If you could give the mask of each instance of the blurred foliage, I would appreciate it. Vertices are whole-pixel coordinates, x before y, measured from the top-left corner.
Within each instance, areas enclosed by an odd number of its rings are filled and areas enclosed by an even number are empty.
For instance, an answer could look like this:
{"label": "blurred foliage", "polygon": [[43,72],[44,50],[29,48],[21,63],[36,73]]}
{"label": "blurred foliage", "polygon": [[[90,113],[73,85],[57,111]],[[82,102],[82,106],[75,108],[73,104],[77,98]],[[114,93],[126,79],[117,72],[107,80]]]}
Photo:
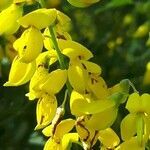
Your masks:
{"label": "blurred foliage", "polygon": [[[54,7],[64,12],[70,17],[72,21],[71,34],[74,40],[79,42],[86,46],[93,52],[95,57],[91,60],[101,66],[103,70],[103,76],[109,86],[118,83],[121,79],[128,78],[134,83],[139,92],[150,92],[150,86],[146,85],[143,85],[143,77],[146,69],[146,65],[150,60],[150,41],[149,37],[150,25],[150,0],[110,0],[106,1],[102,0],[98,3],[87,8],[82,9],[80,8],[76,8],[72,6],[64,0],[47,0],[47,8]],[[35,102],[28,101],[25,95],[28,90],[28,85],[15,88],[1,87],[7,80],[11,62],[15,54],[11,43],[20,35],[19,31],[14,37],[0,37],[0,86],[1,84],[0,93],[0,150],[30,150],[32,149],[41,150],[44,143],[44,138],[39,131],[34,132],[34,128],[36,124],[35,115]],[[38,8],[40,3],[36,2],[36,3],[24,7],[25,13]],[[126,112],[120,111],[119,118],[115,123],[114,127],[116,131],[119,131],[119,125],[122,118]],[[77,147],[77,145],[73,145],[73,149],[82,149]]]}

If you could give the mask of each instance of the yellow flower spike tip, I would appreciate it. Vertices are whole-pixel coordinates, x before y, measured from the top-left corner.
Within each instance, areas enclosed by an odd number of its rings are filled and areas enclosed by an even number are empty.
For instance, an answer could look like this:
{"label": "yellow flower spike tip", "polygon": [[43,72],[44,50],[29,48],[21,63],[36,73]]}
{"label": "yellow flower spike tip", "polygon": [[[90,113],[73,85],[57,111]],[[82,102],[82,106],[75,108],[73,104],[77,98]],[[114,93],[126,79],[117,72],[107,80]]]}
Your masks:
{"label": "yellow flower spike tip", "polygon": [[[56,15],[57,15],[56,9],[49,9],[41,8],[43,9],[38,9],[27,14],[18,20],[19,24],[23,26],[25,28],[29,28],[27,27],[33,26],[40,30],[49,26],[53,24],[56,19]],[[39,20],[40,17],[40,22]]]}
{"label": "yellow flower spike tip", "polygon": [[[97,130],[103,130],[109,127],[113,124],[116,119],[118,111],[118,109],[116,109],[113,107],[109,108],[108,108],[103,111],[99,113],[94,114],[90,116],[87,116],[87,118],[86,123],[85,121],[87,127]],[[98,106],[101,107],[103,106]]]}
{"label": "yellow flower spike tip", "polygon": [[36,59],[39,54],[41,53],[43,46],[43,37],[40,31],[37,29],[33,27],[28,28],[30,29],[25,30],[25,31],[19,39],[14,42],[14,46],[15,50],[17,50],[19,54],[20,58],[21,61],[27,63],[28,63]]}
{"label": "yellow flower spike tip", "polygon": [[94,94],[97,98],[98,99],[105,99],[109,94],[109,90],[108,92],[107,86],[105,82],[102,77],[98,76],[100,75],[95,75],[91,73],[89,76],[90,76],[89,80],[88,81],[88,86],[89,88]]}
{"label": "yellow flower spike tip", "polygon": [[4,34],[8,35],[13,34],[18,30],[19,26],[19,25],[16,20],[18,20],[22,15],[23,11],[23,7],[21,5],[11,4],[8,8],[3,10],[0,14],[0,35]]}
{"label": "yellow flower spike tip", "polygon": [[118,136],[111,128],[107,128],[107,129],[99,131],[99,138],[98,138],[102,144],[104,148],[105,147],[107,149],[113,149],[117,146],[119,145],[120,141],[119,137]]}
{"label": "yellow flower spike tip", "polygon": [[144,75],[143,84],[146,85],[150,84],[150,62],[148,62],[146,66],[146,71]]}
{"label": "yellow flower spike tip", "polygon": [[144,144],[141,146],[139,145],[136,137],[132,137],[132,138],[124,142],[118,146],[115,150],[129,150],[127,149],[132,150],[145,150],[145,145]]}
{"label": "yellow flower spike tip", "polygon": [[62,51],[62,53],[70,58],[70,60],[77,60],[75,59],[82,60],[87,60],[93,57],[93,55],[87,48],[80,44],[74,41],[69,40],[65,40],[59,39],[58,42],[59,47]]}
{"label": "yellow flower spike tip", "polygon": [[62,70],[58,69],[56,70],[51,72],[48,77],[46,82],[42,85],[41,86],[41,90],[42,90],[50,94],[55,94],[59,92],[62,88],[66,82],[67,80],[67,72],[66,70]]}
{"label": "yellow flower spike tip", "polygon": [[136,120],[137,118],[136,114],[132,113],[134,114],[129,114],[123,119],[121,123],[121,128],[120,126],[121,130],[121,136],[124,141],[128,140],[136,134],[136,126],[135,128],[136,124]]}
{"label": "yellow flower spike tip", "polygon": [[29,97],[29,100],[34,100],[36,98],[40,98],[40,97],[42,93],[41,89],[40,88],[41,84],[42,84],[47,80],[48,74],[48,70],[43,67],[44,66],[39,66],[35,72],[32,78],[31,79],[29,87],[29,93],[25,95]]}
{"label": "yellow flower spike tip", "polygon": [[36,111],[37,121],[37,125],[35,129],[37,129],[35,130],[43,128],[47,125],[52,121],[56,113],[57,105],[57,101],[55,96],[52,96],[48,94],[43,94],[41,98],[38,101]]}
{"label": "yellow flower spike tip", "polygon": [[87,7],[91,5],[100,1],[101,0],[67,0],[70,4],[76,7],[81,7],[82,8]]}
{"label": "yellow flower spike tip", "polygon": [[36,67],[35,61],[28,64],[24,63],[19,60],[18,56],[17,55],[13,61],[9,75],[8,83],[7,81],[4,85],[5,86],[17,86],[22,85],[26,83],[30,80],[33,75],[35,71]]}
{"label": "yellow flower spike tip", "polygon": [[[70,83],[74,90],[78,91],[79,92],[84,94],[86,92],[86,88],[87,84],[86,86],[87,83],[86,83],[88,79],[88,75],[86,71],[85,69],[84,71],[82,64],[80,62],[76,61],[77,62],[70,63],[68,70],[68,78]],[[78,82],[77,80],[78,78]]]}
{"label": "yellow flower spike tip", "polygon": [[86,95],[83,95],[75,91],[72,91],[71,97],[70,100],[70,105],[71,113],[76,116],[88,115],[92,114],[96,114],[104,111],[104,112],[108,110],[106,109],[110,109],[113,108],[113,110],[115,105],[114,101],[108,100],[97,100],[89,102],[88,98],[86,98]]}
{"label": "yellow flower spike tip", "polygon": [[77,133],[68,133],[64,135],[62,139],[62,144],[63,150],[70,150],[72,142],[73,143],[75,143],[79,141],[79,137]]}

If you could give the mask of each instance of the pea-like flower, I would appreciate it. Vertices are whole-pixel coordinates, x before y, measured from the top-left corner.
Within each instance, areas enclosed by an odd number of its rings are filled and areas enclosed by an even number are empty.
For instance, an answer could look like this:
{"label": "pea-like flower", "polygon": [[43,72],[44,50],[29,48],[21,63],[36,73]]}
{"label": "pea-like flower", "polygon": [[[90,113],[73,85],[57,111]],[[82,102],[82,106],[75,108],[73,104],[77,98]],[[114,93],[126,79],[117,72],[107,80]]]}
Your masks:
{"label": "pea-like flower", "polygon": [[32,62],[28,64],[21,62],[18,56],[16,56],[13,61],[12,63],[11,70],[10,70],[8,82],[5,83],[4,86],[17,86],[27,83],[32,77],[36,69],[36,65],[35,61]]}
{"label": "pea-like flower", "polygon": [[23,11],[23,7],[21,5],[11,4],[8,8],[3,10],[0,14],[0,35],[4,34],[8,35],[13,34],[17,31],[20,25],[19,25],[17,21],[22,15]]}
{"label": "pea-like flower", "polygon": [[39,54],[41,53],[43,46],[43,37],[40,31],[37,29],[33,27],[28,28],[30,29],[25,30],[21,37],[14,42],[14,46],[15,50],[17,50],[20,57],[20,59],[22,62],[29,63],[36,59]]}
{"label": "pea-like flower", "polygon": [[122,120],[121,127],[121,135],[123,140],[128,140],[136,134],[137,134],[137,138],[139,145],[143,143],[143,139],[145,136],[145,138],[149,136],[150,134],[150,99],[150,95],[145,93],[146,94],[141,95],[141,97],[138,93],[134,93],[130,95],[126,105],[126,107],[129,111],[130,113]]}
{"label": "pea-like flower", "polygon": [[67,150],[65,149],[69,150],[70,148],[70,144],[73,142],[77,142],[78,140],[78,134],[76,133],[69,133],[67,132],[71,131],[74,126],[75,122],[75,120],[71,119],[65,119],[67,120],[63,120],[58,122],[58,119],[53,125],[53,121],[52,124],[47,127],[43,130],[43,134],[49,137],[50,136],[51,136],[47,142],[46,143],[44,147],[44,150],[55,150],[53,149],[60,150]]}

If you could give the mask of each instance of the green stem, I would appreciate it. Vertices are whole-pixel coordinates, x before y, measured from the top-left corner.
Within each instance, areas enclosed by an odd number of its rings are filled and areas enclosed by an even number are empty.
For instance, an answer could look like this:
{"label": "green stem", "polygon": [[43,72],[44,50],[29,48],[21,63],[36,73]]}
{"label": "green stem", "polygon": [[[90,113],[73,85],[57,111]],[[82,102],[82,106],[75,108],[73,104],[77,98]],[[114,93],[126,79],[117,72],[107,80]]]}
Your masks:
{"label": "green stem", "polygon": [[46,6],[45,1],[43,0],[39,0],[39,2],[42,8],[45,8]]}
{"label": "green stem", "polygon": [[[60,49],[59,48],[55,34],[53,27],[54,26],[50,26],[49,29],[51,35],[52,41],[54,45],[54,47],[56,51],[58,56],[58,60],[60,64],[60,68],[63,70],[67,68],[66,67],[63,55],[62,54]],[[66,84],[68,91],[69,97],[71,94],[72,88],[68,80],[66,83]]]}
{"label": "green stem", "polygon": [[68,90],[66,90],[65,93],[64,99],[62,104],[62,108],[65,108],[66,101],[67,101]]}

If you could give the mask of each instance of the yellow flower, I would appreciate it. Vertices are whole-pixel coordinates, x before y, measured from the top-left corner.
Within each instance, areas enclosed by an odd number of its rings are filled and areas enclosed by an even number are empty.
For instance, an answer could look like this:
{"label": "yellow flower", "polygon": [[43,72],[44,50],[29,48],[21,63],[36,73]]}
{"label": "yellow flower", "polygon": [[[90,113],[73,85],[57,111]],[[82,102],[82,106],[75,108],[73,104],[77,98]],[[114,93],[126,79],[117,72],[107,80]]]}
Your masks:
{"label": "yellow flower", "polygon": [[44,135],[48,136],[52,136],[51,137],[46,143],[44,147],[44,150],[55,150],[53,149],[60,150],[64,150],[68,149],[68,150],[70,149],[70,145],[68,144],[71,144],[73,142],[77,142],[78,140],[78,135],[75,133],[67,133],[74,127],[75,121],[72,119],[65,119],[67,120],[63,120],[56,124],[52,125],[51,125],[47,127],[43,130]]}
{"label": "yellow flower", "polygon": [[38,101],[36,110],[37,124],[36,128],[34,129],[39,129],[44,127],[48,125],[53,119],[56,113],[57,105],[57,101],[55,96],[52,96],[46,93],[44,95],[43,93],[41,97]]}
{"label": "yellow flower", "polygon": [[80,117],[81,116],[85,116],[86,122],[85,120],[85,125],[90,128],[96,130],[101,130],[106,128],[112,125],[115,120],[117,116],[117,112],[118,110],[116,106],[114,101],[110,99],[96,100],[92,100],[88,95],[84,95],[77,93],[79,92],[73,91],[71,95],[70,104],[71,113],[76,116]]}
{"label": "yellow flower", "polygon": [[15,41],[14,46],[15,50],[17,50],[19,54],[20,58],[21,61],[27,63],[29,63],[36,59],[39,54],[41,53],[43,46],[43,38],[41,32],[37,29],[33,27],[28,28],[30,29],[25,30],[21,37]]}
{"label": "yellow flower", "polygon": [[122,120],[121,125],[121,135],[123,140],[128,140],[132,137],[137,133],[137,139],[140,145],[143,141],[143,136],[148,137],[150,134],[150,99],[150,95],[148,94],[144,94],[140,96],[138,93],[134,93],[130,95],[126,105],[126,108],[129,110],[130,114],[129,114]]}
{"label": "yellow flower", "polygon": [[70,4],[76,7],[81,7],[82,8],[87,7],[91,5],[100,1],[101,0],[67,0]]}
{"label": "yellow flower", "polygon": [[[49,9],[41,8],[43,9],[39,9],[31,12],[27,14],[18,20],[19,24],[23,26],[25,28],[29,28],[27,27],[33,26],[40,30],[49,26],[53,24],[56,19],[56,15],[57,15],[56,9]],[[39,20],[40,17],[40,22]]]}
{"label": "yellow flower", "polygon": [[36,67],[35,61],[32,62],[28,64],[24,63],[20,61],[18,56],[16,56],[12,63],[11,69],[9,74],[9,78],[8,82],[5,83],[4,86],[18,86],[26,83],[30,80],[33,75],[35,71]]}
{"label": "yellow flower", "polygon": [[13,34],[18,30],[19,26],[18,22],[17,21],[22,15],[23,11],[23,7],[19,5],[13,4],[11,4],[8,8],[3,10],[0,14],[0,35],[5,34],[9,35],[12,34]]}

